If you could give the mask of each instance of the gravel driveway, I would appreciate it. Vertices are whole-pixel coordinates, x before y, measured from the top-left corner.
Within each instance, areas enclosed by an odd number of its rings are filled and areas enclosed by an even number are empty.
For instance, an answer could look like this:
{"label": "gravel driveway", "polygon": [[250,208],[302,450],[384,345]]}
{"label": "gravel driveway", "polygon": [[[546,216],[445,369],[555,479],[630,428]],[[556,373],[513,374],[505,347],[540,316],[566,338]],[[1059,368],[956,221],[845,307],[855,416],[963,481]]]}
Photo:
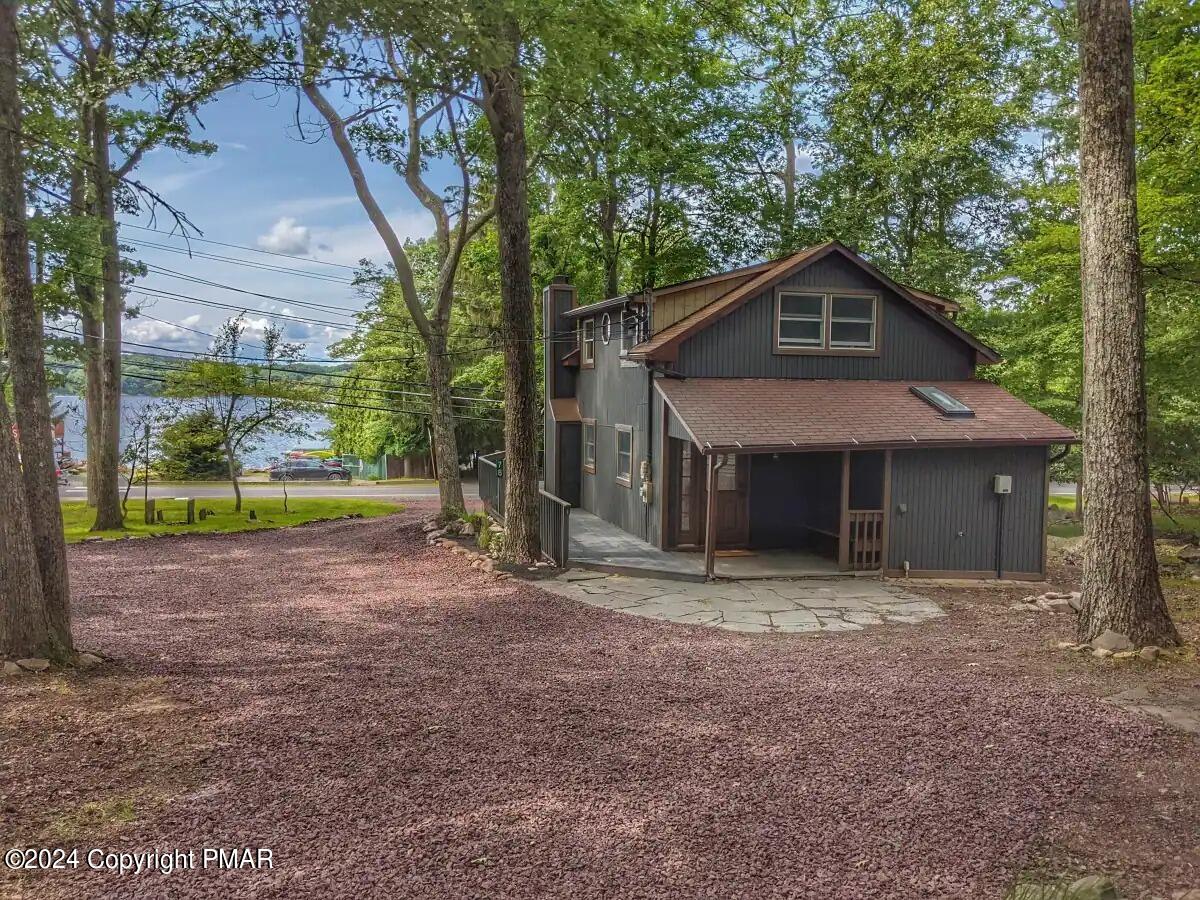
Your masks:
{"label": "gravel driveway", "polygon": [[[736,633],[634,618],[550,595],[527,583],[495,580],[421,540],[416,511],[384,519],[232,536],[87,545],[70,550],[81,645],[98,647],[121,660],[90,676],[22,678],[0,683],[0,819],[7,842],[127,850],[249,847],[273,850],[273,869],[113,875],[81,870],[0,879],[0,897],[768,897],[863,898],[997,897],[1034,855],[1125,870],[1126,883],[1162,891],[1196,884],[1197,785],[1171,774],[1198,769],[1197,742],[1099,702],[1046,672],[1007,667],[1008,649],[984,619],[960,612],[935,622],[808,639]],[[1047,636],[1015,630],[1011,640],[1045,644]],[[1094,846],[1115,830],[1121,842]]]}

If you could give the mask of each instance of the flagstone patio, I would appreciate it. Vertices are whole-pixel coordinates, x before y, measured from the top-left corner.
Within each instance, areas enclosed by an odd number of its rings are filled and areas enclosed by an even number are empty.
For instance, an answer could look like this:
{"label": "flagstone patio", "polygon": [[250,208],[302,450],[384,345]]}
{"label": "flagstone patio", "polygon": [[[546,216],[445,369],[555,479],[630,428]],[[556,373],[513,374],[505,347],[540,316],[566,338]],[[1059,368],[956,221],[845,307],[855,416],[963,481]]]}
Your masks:
{"label": "flagstone patio", "polygon": [[803,633],[853,631],[887,623],[918,623],[946,615],[937,604],[900,586],[869,579],[769,579],[694,583],[573,569],[538,584],[546,590],[591,605],[644,617],[743,632]]}

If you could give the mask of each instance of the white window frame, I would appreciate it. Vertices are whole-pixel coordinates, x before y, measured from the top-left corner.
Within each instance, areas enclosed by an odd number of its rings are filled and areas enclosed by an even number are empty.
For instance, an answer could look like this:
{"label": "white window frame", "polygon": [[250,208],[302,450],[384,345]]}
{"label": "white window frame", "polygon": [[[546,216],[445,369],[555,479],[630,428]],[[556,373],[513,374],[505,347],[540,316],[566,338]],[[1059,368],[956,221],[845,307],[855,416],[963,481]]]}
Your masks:
{"label": "white window frame", "polygon": [[[828,316],[829,325],[827,343],[830,349],[874,350],[876,343],[878,308],[878,296],[859,293],[836,292],[828,296],[829,311]],[[862,324],[870,324],[870,339],[868,343],[843,342],[835,342],[833,335],[833,326],[835,322]],[[835,316],[835,309],[836,301],[842,298],[857,299],[866,299],[870,300],[871,313],[869,318],[839,316]]]}
{"label": "white window frame", "polygon": [[637,307],[631,306],[622,310],[620,327],[621,333],[620,355],[623,365],[635,365],[637,361],[625,361],[630,350],[644,339],[644,324],[642,316]]}
{"label": "white window frame", "polygon": [[[826,288],[776,288],[773,330],[774,353],[778,355],[852,355],[879,356],[882,309],[882,294],[876,291],[853,290]],[[799,343],[794,339],[783,339],[781,332],[781,323],[785,321],[816,321],[816,315],[783,315],[783,298],[789,296],[822,297],[821,316],[821,337],[819,343]],[[872,327],[870,344],[860,343],[832,342],[832,323],[841,322],[869,323]],[[872,302],[870,319],[859,317],[833,316],[833,301],[835,297],[868,299]]]}
{"label": "white window frame", "polygon": [[596,341],[596,324],[594,318],[589,318],[582,321],[580,332],[581,364],[586,367],[592,367],[595,363]]}
{"label": "white window frame", "polygon": [[602,342],[606,346],[610,343],[611,335],[611,315],[607,312],[602,316],[599,330]]}
{"label": "white window frame", "polygon": [[[595,419],[582,419],[583,432],[582,436],[583,452],[582,464],[585,472],[595,474],[598,450]],[[587,458],[589,445],[591,449],[591,459]]]}
{"label": "white window frame", "polygon": [[[634,454],[634,439],[632,425],[614,425],[615,467],[615,477],[616,483],[626,487],[631,487],[633,470]],[[629,438],[629,466],[628,475],[621,475],[621,463],[622,453],[620,446],[622,434],[628,434]]]}
{"label": "white window frame", "polygon": [[[778,292],[776,300],[776,346],[782,349],[801,349],[818,350],[826,347],[827,331],[826,322],[829,299],[827,295],[814,291],[789,290]],[[816,342],[804,341],[794,338],[783,338],[782,325],[785,321],[818,322],[819,332]],[[788,297],[803,297],[819,299],[820,305],[819,311],[815,314],[787,314],[783,312],[784,300]]]}

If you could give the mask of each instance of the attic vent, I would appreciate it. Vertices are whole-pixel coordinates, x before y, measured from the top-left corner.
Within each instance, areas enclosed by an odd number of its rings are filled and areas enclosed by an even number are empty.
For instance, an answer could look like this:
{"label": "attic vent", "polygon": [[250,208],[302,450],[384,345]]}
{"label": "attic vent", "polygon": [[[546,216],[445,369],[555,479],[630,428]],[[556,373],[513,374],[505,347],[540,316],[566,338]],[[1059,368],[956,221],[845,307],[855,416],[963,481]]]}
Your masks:
{"label": "attic vent", "polygon": [[925,401],[945,415],[953,417],[974,417],[974,411],[963,403],[938,387],[932,386],[912,386],[911,391]]}

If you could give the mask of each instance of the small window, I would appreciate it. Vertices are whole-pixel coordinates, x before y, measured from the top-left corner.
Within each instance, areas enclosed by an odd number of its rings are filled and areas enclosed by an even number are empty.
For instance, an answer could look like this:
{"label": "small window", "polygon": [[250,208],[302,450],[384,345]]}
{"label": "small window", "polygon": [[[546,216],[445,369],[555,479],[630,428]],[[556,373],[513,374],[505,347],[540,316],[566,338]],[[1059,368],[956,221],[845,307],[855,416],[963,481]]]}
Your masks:
{"label": "small window", "polygon": [[934,386],[912,386],[911,391],[918,396],[947,416],[956,417],[973,417],[974,413],[972,409],[943,390]]}
{"label": "small window", "polygon": [[825,296],[820,294],[780,293],[779,300],[778,344],[782,347],[801,347],[820,348],[824,346],[824,306]]}
{"label": "small window", "polygon": [[622,312],[621,327],[621,355],[626,355],[642,338],[642,329],[640,313],[636,307],[629,307]]}
{"label": "small window", "polygon": [[614,427],[616,438],[616,482],[628,487],[632,485],[633,438],[631,426],[617,425]]}
{"label": "small window", "polygon": [[584,365],[594,365],[595,359],[595,323],[594,319],[588,319],[583,322],[581,332],[581,358]]}
{"label": "small window", "polygon": [[607,346],[610,342],[611,336],[611,316],[606,312],[601,318],[600,334],[603,344]]}
{"label": "small window", "polygon": [[874,349],[876,299],[872,296],[850,295],[835,295],[831,296],[829,347],[837,348]]}
{"label": "small window", "polygon": [[594,474],[596,470],[596,424],[594,419],[590,420],[583,420],[583,470]]}

